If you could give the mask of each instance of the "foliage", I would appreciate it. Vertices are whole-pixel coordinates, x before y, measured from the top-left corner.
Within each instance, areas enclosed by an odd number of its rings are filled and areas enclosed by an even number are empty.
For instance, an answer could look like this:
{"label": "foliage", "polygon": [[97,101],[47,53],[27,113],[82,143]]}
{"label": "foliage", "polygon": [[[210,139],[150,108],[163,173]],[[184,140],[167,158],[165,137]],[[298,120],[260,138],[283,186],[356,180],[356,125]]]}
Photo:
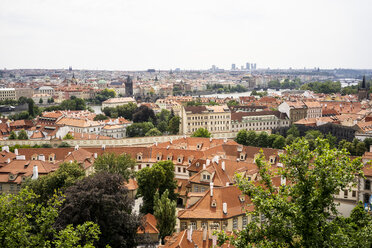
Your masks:
{"label": "foliage", "polygon": [[39,100],[40,105],[41,104],[43,104],[43,99],[41,97]]}
{"label": "foliage", "polygon": [[211,133],[206,129],[204,128],[200,128],[196,130],[191,136],[192,137],[200,137],[209,138],[211,137]]}
{"label": "foliage", "polygon": [[114,98],[116,96],[116,92],[112,89],[105,89],[102,91],[97,93],[93,101],[94,102],[98,104],[102,103],[102,102],[107,100],[111,98]]}
{"label": "foliage", "polygon": [[296,138],[300,136],[300,133],[298,129],[295,125],[292,125],[289,130],[288,129],[286,135],[289,136],[287,135],[291,135]]}
{"label": "foliage", "polygon": [[162,240],[162,244],[164,244],[164,238],[167,236],[171,236],[173,233],[175,229],[176,221],[176,201],[171,201],[168,197],[169,193],[168,188],[162,195],[160,199],[159,194],[159,192],[156,192],[154,199],[154,217],[155,215],[157,221],[157,225],[156,226],[159,231],[161,240]]}
{"label": "foliage", "polygon": [[316,93],[322,93],[326,94],[339,93],[341,92],[341,83],[339,82],[325,81],[327,82],[313,82],[307,83],[301,86],[301,89],[304,90],[310,90]]}
{"label": "foliage", "polygon": [[128,154],[124,153],[124,154],[117,155],[114,153],[104,153],[96,158],[94,162],[94,168],[97,173],[104,171],[106,172],[118,174],[122,176],[126,181],[128,181],[136,164],[135,160],[131,158],[132,157]]}
{"label": "foliage", "polygon": [[11,120],[26,120],[31,118],[31,117],[28,111],[24,111],[10,115],[9,116],[8,118]]}
{"label": "foliage", "polygon": [[148,107],[144,105],[143,105],[136,109],[136,110],[133,114],[133,122],[137,123],[142,122],[152,122],[155,126],[156,124],[156,117],[154,111]]}
{"label": "foliage", "polygon": [[133,103],[129,103],[127,104],[118,106],[113,108],[109,107],[105,107],[103,110],[104,114],[107,116],[112,118],[123,117],[128,120],[133,120],[133,115],[137,108],[137,105]]}
{"label": "foliage", "polygon": [[70,144],[66,142],[61,142],[58,146],[58,148],[69,147],[70,147]]}
{"label": "foliage", "polygon": [[[138,187],[137,196],[143,196],[143,204],[141,207],[141,213],[153,213],[154,209],[154,197],[156,192],[159,191],[159,195],[162,196],[167,189],[169,192],[169,197],[172,201],[177,199],[177,196],[174,191],[177,187],[175,179],[174,169],[174,165],[172,161],[161,161],[156,163],[150,168],[146,167],[137,172],[137,177]],[[148,186],[151,185],[151,187]]]}
{"label": "foliage", "polygon": [[82,179],[85,175],[84,170],[75,162],[71,163],[63,162],[56,171],[50,173],[35,180],[29,179],[22,185],[23,188],[27,187],[40,196],[39,201],[41,203],[45,203],[57,192],[64,192],[66,188],[74,184],[78,180]]}
{"label": "foliage", "polygon": [[70,140],[75,138],[71,135],[73,134],[67,133],[64,137],[63,139],[66,140]]}
{"label": "foliage", "polygon": [[274,88],[279,89],[277,88],[284,89],[299,89],[301,85],[301,83],[300,79],[296,79],[292,81],[293,80],[286,79],[282,82],[279,82],[279,80],[274,80],[269,82],[267,87],[272,89]]}
{"label": "foliage", "polygon": [[150,130],[154,128],[154,125],[150,122],[145,122],[141,123],[133,123],[132,125],[128,126],[126,131],[128,137],[144,137],[146,133]]}
{"label": "foliage", "polygon": [[109,119],[110,118],[103,114],[99,114],[95,116],[93,120],[96,121],[100,121]]}
{"label": "foliage", "polygon": [[180,119],[180,117],[179,116],[175,116],[171,118],[169,122],[168,129],[169,133],[174,135],[179,133]]}
{"label": "foliage", "polygon": [[268,92],[266,91],[258,92],[255,90],[254,89],[251,93],[252,96],[260,96],[261,97],[269,95],[268,94]]}
{"label": "foliage", "polygon": [[157,128],[153,128],[149,130],[145,135],[146,136],[161,136],[162,134]]}
{"label": "foliage", "polygon": [[28,110],[29,116],[34,117],[36,116],[36,112],[35,109],[36,107],[34,102],[32,98],[28,98],[27,101],[28,106]]}
{"label": "foliage", "polygon": [[165,133],[167,131],[168,127],[168,125],[166,121],[161,121],[159,122],[158,123],[157,128],[161,133]]}
{"label": "foliage", "polygon": [[19,132],[18,137],[18,139],[21,140],[27,140],[28,138],[28,136],[25,130],[23,129]]}
{"label": "foliage", "polygon": [[17,139],[17,134],[13,131],[11,131],[9,136],[9,140],[13,140]]}
{"label": "foliage", "polygon": [[239,105],[239,102],[235,100],[230,100],[227,104],[228,107],[235,106]]}
{"label": "foliage", "polygon": [[201,106],[202,104],[199,98],[197,101],[193,100],[194,101],[190,101],[186,103],[186,106]]}
{"label": "foliage", "polygon": [[[352,161],[345,150],[331,149],[327,141],[319,138],[315,139],[315,149],[311,151],[309,143],[304,137],[285,149],[288,151],[280,156],[283,167],[276,172],[270,169],[270,164],[263,161],[264,157],[262,153],[256,161],[260,177],[258,184],[238,175],[237,182],[239,187],[251,200],[255,208],[254,212],[248,213],[251,217],[255,216],[245,229],[238,233],[236,237],[230,237],[231,244],[238,248],[243,247],[333,247],[334,238],[342,231],[343,226],[337,225],[336,221],[330,221],[330,217],[338,215],[333,196],[340,190],[347,189],[355,181],[355,176],[362,175],[362,164],[360,158]],[[284,186],[276,187],[273,182],[274,177],[284,177],[288,183]]]}
{"label": "foliage", "polygon": [[55,195],[44,205],[37,203],[40,197],[27,188],[21,190],[18,194],[14,195],[10,194],[0,194],[0,247],[54,247],[59,248],[80,247],[89,248],[94,247],[93,242],[98,240],[98,236],[100,233],[99,226],[91,222],[84,222],[74,227],[68,224],[67,227],[57,232],[53,226],[55,221],[58,216],[58,209],[62,203],[59,196]]}
{"label": "foliage", "polygon": [[136,214],[132,213],[132,209],[134,202],[128,195],[128,190],[123,185],[125,180],[121,175],[102,172],[83,179],[79,181],[74,185],[66,189],[66,199],[60,210],[60,214],[55,224],[60,230],[71,224],[75,226],[83,223],[87,221],[91,221],[99,225],[102,233],[99,241],[95,242],[96,247],[105,247],[106,243],[113,247],[134,247],[136,244],[136,233],[140,223],[140,219]]}
{"label": "foliage", "polygon": [[86,110],[87,108],[85,100],[80,98],[77,98],[73,96],[68,100],[64,100],[61,104],[54,106],[52,106],[45,108],[45,111],[65,110]]}

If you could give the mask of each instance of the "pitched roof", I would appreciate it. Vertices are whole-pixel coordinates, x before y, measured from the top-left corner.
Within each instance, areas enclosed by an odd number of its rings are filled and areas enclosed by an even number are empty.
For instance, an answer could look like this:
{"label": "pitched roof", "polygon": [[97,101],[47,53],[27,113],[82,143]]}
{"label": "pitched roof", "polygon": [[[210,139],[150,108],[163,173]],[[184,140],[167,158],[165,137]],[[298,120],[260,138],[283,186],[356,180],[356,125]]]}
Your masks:
{"label": "pitched roof", "polygon": [[160,233],[158,229],[156,228],[157,222],[155,216],[150,213],[149,213],[144,216],[143,217],[143,224],[142,226],[138,228],[137,233],[145,233],[154,234],[158,234]]}

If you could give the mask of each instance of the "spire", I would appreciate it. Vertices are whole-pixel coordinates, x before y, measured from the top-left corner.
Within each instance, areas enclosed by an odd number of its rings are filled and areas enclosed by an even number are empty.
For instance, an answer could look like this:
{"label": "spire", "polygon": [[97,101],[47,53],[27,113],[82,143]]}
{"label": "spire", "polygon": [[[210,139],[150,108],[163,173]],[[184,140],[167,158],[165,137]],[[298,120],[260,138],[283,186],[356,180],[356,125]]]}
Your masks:
{"label": "spire", "polygon": [[364,89],[368,88],[366,86],[365,74],[363,77],[362,84],[361,88]]}

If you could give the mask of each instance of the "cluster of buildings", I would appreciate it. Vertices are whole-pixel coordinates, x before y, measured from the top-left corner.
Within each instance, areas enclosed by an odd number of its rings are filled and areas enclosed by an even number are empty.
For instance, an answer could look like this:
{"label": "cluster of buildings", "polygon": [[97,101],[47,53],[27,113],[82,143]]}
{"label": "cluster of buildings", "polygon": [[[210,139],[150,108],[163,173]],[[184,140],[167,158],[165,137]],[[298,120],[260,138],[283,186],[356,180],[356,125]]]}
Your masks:
{"label": "cluster of buildings", "polygon": [[[186,242],[190,243],[202,241],[215,242],[215,237],[212,232],[223,230],[230,232],[236,230],[242,230],[249,222],[251,217],[245,213],[255,210],[249,198],[235,186],[237,174],[252,181],[259,180],[258,170],[255,160],[262,150],[266,161],[271,164],[271,169],[275,170],[283,166],[278,157],[285,151],[276,149],[242,146],[231,140],[185,137],[162,143],[158,143],[145,147],[134,146],[130,147],[81,147],[77,146],[73,148],[20,148],[11,152],[8,147],[3,147],[0,153],[0,193],[18,193],[22,183],[29,177],[36,178],[55,171],[61,163],[75,161],[85,170],[87,175],[94,171],[93,165],[96,158],[104,153],[129,154],[136,162],[135,171],[152,166],[157,162],[166,160],[174,162],[175,178],[177,185],[176,192],[178,196],[177,202],[178,210],[177,233],[173,236],[168,238],[165,246],[173,246],[170,244]],[[352,208],[360,201],[367,203],[372,193],[371,181],[372,177],[372,170],[368,163],[372,158],[371,153],[367,151],[362,158],[365,165],[364,172],[365,178],[357,177],[355,186],[336,195],[334,200],[340,203],[339,210],[343,215],[348,216]],[[157,236],[156,222],[151,215],[145,215],[149,222],[145,228],[149,232]],[[128,184],[130,194],[134,196],[138,186],[133,178]],[[286,180],[279,176],[274,178],[273,182],[276,187],[287,184]],[[200,239],[195,237],[192,235],[200,235]],[[194,231],[194,234],[190,234],[190,229]]]}

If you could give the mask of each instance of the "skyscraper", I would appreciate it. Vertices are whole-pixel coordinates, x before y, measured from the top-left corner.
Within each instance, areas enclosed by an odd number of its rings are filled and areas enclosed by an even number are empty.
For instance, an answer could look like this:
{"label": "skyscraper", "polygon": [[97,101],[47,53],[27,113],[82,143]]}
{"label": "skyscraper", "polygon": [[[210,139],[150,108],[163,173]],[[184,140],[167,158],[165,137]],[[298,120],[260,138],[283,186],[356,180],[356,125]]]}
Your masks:
{"label": "skyscraper", "polygon": [[236,70],[236,66],[237,65],[233,64],[232,63],[231,70]]}
{"label": "skyscraper", "polygon": [[250,63],[248,61],[246,64],[246,70],[250,70]]}

